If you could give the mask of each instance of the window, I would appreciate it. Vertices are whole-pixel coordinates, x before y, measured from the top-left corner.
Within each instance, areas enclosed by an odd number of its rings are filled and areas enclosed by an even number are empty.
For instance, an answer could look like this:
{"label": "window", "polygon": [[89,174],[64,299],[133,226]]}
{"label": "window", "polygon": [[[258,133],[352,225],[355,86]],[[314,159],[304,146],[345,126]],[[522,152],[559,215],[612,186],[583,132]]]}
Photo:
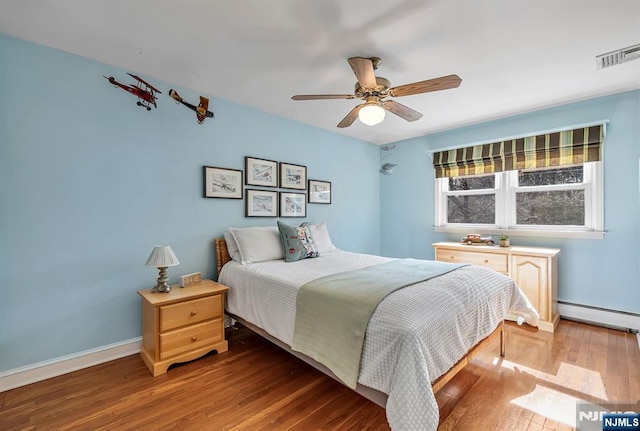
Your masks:
{"label": "window", "polygon": [[[434,166],[436,170],[435,211],[436,231],[466,233],[470,231],[486,233],[508,233],[536,236],[563,236],[593,238],[602,238],[603,225],[602,166],[600,151],[603,130],[601,125],[587,128],[545,135],[434,153]],[[593,151],[595,144],[598,151]]]}
{"label": "window", "polygon": [[495,215],[496,205],[495,190],[496,180],[495,175],[476,176],[460,177],[441,179],[448,182],[448,189],[446,194],[447,222],[450,223],[473,224],[495,224]]}
{"label": "window", "polygon": [[519,172],[518,177],[518,182],[515,192],[515,225],[565,226],[585,226],[586,220],[585,198],[586,188],[583,181],[584,177],[584,165],[564,168]]}

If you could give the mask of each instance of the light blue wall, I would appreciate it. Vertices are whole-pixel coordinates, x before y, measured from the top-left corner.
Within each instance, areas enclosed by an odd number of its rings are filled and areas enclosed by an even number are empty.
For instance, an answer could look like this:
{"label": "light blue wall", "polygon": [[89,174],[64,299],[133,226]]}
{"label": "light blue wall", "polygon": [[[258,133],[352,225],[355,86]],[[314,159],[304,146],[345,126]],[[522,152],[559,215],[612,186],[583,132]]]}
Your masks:
{"label": "light blue wall", "polygon": [[399,142],[387,161],[399,164],[391,176],[381,177],[381,248],[384,255],[433,259],[434,255],[431,243],[446,240],[458,241],[460,236],[435,233],[432,227],[434,223],[433,197],[434,193],[434,178],[429,155],[432,151],[572,125],[606,119],[610,120],[604,146],[605,198],[605,239],[597,240],[511,237],[511,241],[516,244],[557,247],[562,249],[559,259],[559,299],[568,302],[640,313],[640,194],[639,190],[640,136],[640,90],[563,106]]}
{"label": "light blue wall", "polygon": [[[125,83],[131,82],[125,71],[62,52],[0,35],[0,372],[141,336],[140,300],[135,290],[152,287],[158,271],[143,264],[155,244],[170,244],[182,264],[168,270],[172,284],[180,275],[201,270],[206,278],[214,275],[214,255],[212,240],[230,226],[275,225],[276,219],[244,218],[244,200],[202,199],[202,165],[244,169],[244,155],[306,165],[309,177],[333,182],[333,205],[308,205],[308,222],[326,221],[335,244],[345,250],[379,253],[379,154],[376,146],[214,98],[210,108],[217,116],[198,126],[193,113],[166,96],[172,85],[144,76],[161,91],[158,109],[148,112],[135,106],[136,98],[110,85],[102,76],[113,76]],[[197,101],[197,93],[176,87],[185,100]],[[303,219],[287,219],[291,223],[301,223]]]}

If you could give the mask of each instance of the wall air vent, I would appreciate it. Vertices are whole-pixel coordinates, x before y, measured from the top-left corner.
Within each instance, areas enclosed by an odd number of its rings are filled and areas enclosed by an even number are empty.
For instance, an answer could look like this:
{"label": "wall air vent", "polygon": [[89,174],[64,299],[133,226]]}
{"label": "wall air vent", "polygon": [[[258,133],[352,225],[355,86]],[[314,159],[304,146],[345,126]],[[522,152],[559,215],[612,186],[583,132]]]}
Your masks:
{"label": "wall air vent", "polygon": [[621,49],[596,56],[597,69],[601,69],[616,65],[633,60],[640,58],[640,44]]}

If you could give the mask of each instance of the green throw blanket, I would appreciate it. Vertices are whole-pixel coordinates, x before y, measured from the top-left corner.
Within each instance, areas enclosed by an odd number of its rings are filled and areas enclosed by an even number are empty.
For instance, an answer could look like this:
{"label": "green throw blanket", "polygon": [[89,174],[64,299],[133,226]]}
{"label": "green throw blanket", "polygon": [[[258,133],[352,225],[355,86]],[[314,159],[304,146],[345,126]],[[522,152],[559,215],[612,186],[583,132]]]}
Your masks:
{"label": "green throw blanket", "polygon": [[352,388],[356,388],[366,329],[370,318],[380,302],[388,295],[398,289],[450,272],[464,265],[411,259],[401,259],[356,270],[327,276],[312,281],[302,286],[297,295],[296,319],[291,349],[303,353],[328,367],[334,374],[348,386]]}

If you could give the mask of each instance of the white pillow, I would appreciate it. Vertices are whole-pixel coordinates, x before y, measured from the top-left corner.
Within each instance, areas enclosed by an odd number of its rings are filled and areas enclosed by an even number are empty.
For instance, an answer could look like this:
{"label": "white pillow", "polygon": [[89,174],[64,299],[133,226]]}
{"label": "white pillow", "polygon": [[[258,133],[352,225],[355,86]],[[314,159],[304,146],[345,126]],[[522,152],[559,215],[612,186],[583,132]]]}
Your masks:
{"label": "white pillow", "polygon": [[224,238],[227,245],[227,249],[230,256],[232,260],[240,263],[242,262],[242,258],[239,251],[238,246],[235,240],[230,232],[224,232]]}
{"label": "white pillow", "polygon": [[327,227],[325,223],[320,223],[318,224],[309,224],[311,230],[311,234],[316,244],[318,249],[318,253],[321,255],[325,253],[338,250],[332,242]]}
{"label": "white pillow", "polygon": [[230,232],[235,240],[239,250],[242,264],[252,263],[273,260],[283,259],[284,257],[278,229],[275,225],[268,227],[230,228]]}

